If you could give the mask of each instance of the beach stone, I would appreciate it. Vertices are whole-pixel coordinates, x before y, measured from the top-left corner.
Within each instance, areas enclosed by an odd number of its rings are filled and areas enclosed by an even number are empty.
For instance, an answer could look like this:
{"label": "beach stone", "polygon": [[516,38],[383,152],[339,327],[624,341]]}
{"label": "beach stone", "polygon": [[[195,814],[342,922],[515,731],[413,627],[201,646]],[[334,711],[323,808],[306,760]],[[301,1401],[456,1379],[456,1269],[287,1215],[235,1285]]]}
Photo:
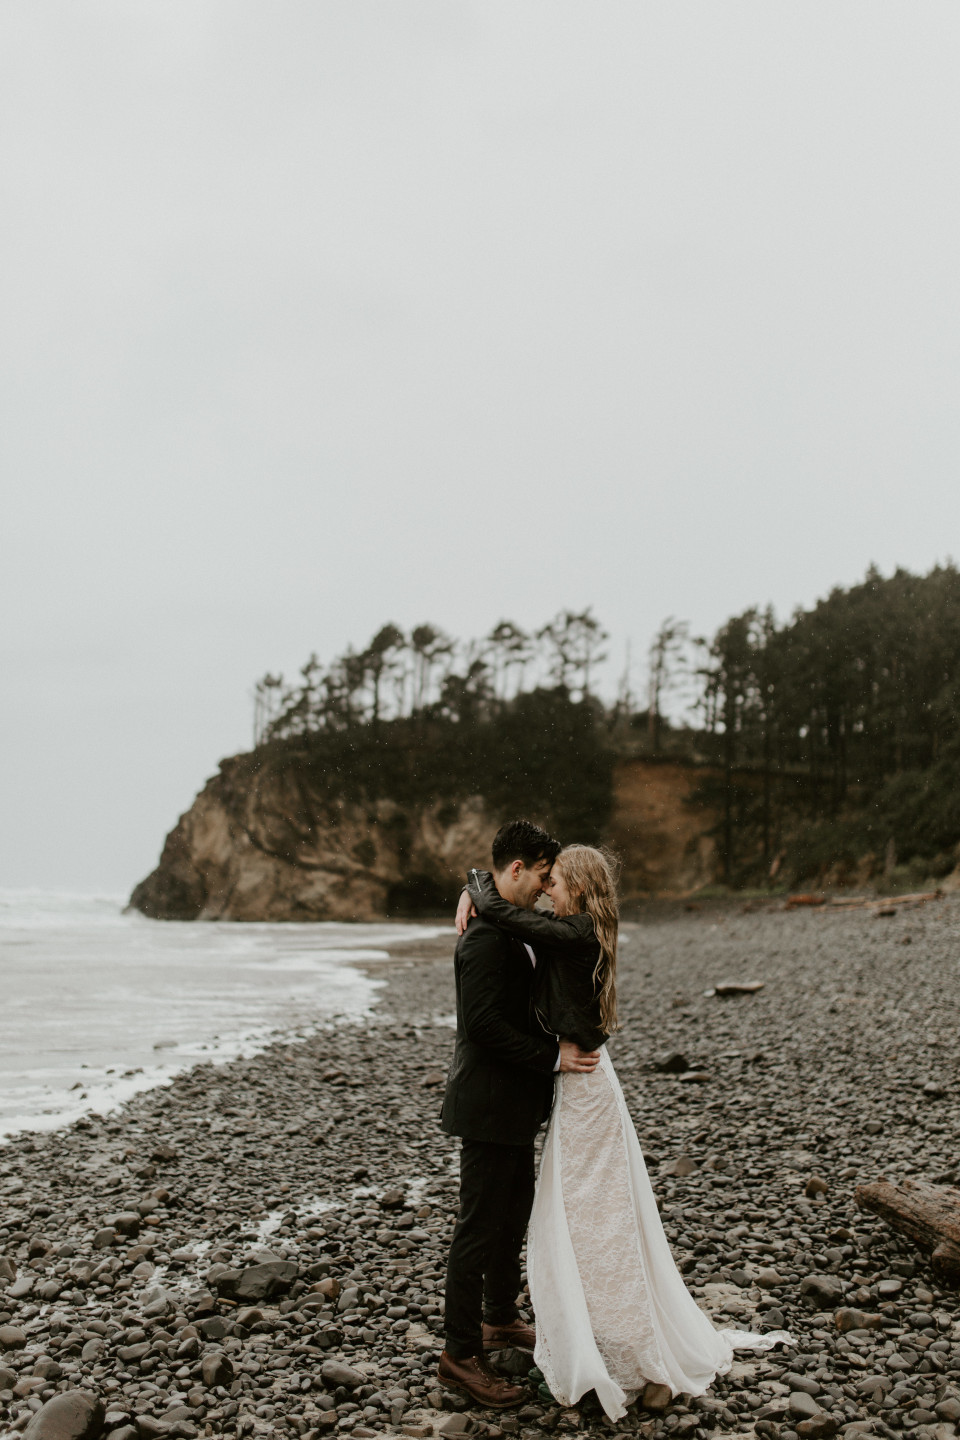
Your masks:
{"label": "beach stone", "polygon": [[264,1316],[263,1311],[255,1307],[243,1307],[238,1310],[236,1316],[236,1322],[240,1325],[248,1329],[254,1325],[264,1320]]}
{"label": "beach stone", "polygon": [[112,1226],[105,1226],[95,1232],[92,1243],[95,1249],[102,1249],[113,1245],[117,1233]]}
{"label": "beach stone", "polygon": [[206,1283],[224,1295],[232,1295],[243,1274],[242,1270],[223,1263],[218,1263],[211,1266],[205,1275]]}
{"label": "beach stone", "polygon": [[23,1433],[27,1440],[97,1440],[103,1430],[104,1406],[98,1398],[83,1391],[73,1390],[53,1397],[34,1414]]}
{"label": "beach stone", "polygon": [[828,1308],[834,1306],[843,1297],[844,1289],[842,1282],[832,1275],[812,1274],[807,1276],[801,1281],[800,1290],[801,1295],[817,1303],[823,1308]]}
{"label": "beach stone", "polygon": [[161,1285],[155,1284],[147,1288],[141,1297],[142,1311],[145,1318],[156,1318],[164,1316],[175,1308],[173,1299],[167,1290]]}
{"label": "beach stone", "polygon": [[663,1175],[684,1178],[694,1174],[697,1170],[696,1162],[690,1156],[682,1155],[667,1163],[664,1168]]}
{"label": "beach stone", "polygon": [[838,1329],[843,1333],[856,1329],[880,1329],[883,1325],[883,1315],[871,1313],[852,1308],[840,1308],[835,1315],[835,1322]]}
{"label": "beach stone", "polygon": [[4,1366],[0,1366],[0,1391],[7,1389],[11,1389],[16,1382],[17,1378],[16,1372]]}
{"label": "beach stone", "polygon": [[[470,1416],[462,1412],[454,1412],[439,1427],[439,1434],[445,1436],[463,1436],[471,1434],[477,1429],[476,1421]],[[518,1412],[518,1419],[539,1419],[543,1412],[538,1409],[535,1416],[524,1415],[522,1411]]]}
{"label": "beach stone", "polygon": [[870,1375],[855,1383],[857,1391],[861,1396],[868,1397],[879,1391],[885,1394],[890,1388],[892,1383],[888,1375]]}
{"label": "beach stone", "polygon": [[13,1392],[16,1398],[25,1398],[35,1391],[44,1388],[48,1382],[42,1377],[30,1375],[24,1377],[16,1382],[13,1387]]}
{"label": "beach stone", "polygon": [[817,1396],[822,1389],[818,1382],[791,1371],[783,1374],[783,1383],[787,1385],[794,1391],[802,1391],[811,1396]]}
{"label": "beach stone", "polygon": [[821,1177],[817,1175],[812,1175],[808,1179],[804,1187],[804,1194],[809,1198],[813,1198],[824,1195],[828,1192],[829,1187],[826,1181]]}
{"label": "beach stone", "polygon": [[690,1064],[686,1057],[679,1051],[665,1051],[652,1061],[652,1068],[659,1073],[680,1074],[690,1069]]}
{"label": "beach stone", "polygon": [[12,1281],[16,1278],[17,1272],[17,1267],[15,1262],[12,1258],[5,1256],[0,1256],[0,1280]]}
{"label": "beach stone", "polygon": [[785,1284],[784,1278],[774,1269],[767,1267],[761,1267],[754,1278],[753,1283],[762,1289],[773,1289],[778,1288]]}
{"label": "beach stone", "polygon": [[110,1227],[118,1233],[135,1239],[140,1233],[141,1216],[136,1211],[124,1211],[106,1220],[104,1225]]}
{"label": "beach stone", "polygon": [[348,1388],[354,1388],[365,1383],[365,1377],[358,1371],[341,1361],[334,1359],[330,1359],[323,1362],[321,1369],[321,1377],[325,1385],[335,1388],[342,1385]]}
{"label": "beach stone", "polygon": [[149,1340],[144,1342],[122,1346],[117,1350],[118,1358],[126,1364],[138,1361],[148,1354],[151,1348]]}
{"label": "beach stone", "polygon": [[799,1419],[809,1419],[819,1414],[821,1408],[813,1396],[805,1390],[795,1389],[790,1392],[787,1401],[787,1407],[791,1415]]}
{"label": "beach stone", "polygon": [[0,1325],[0,1351],[22,1349],[26,1344],[26,1335],[22,1329],[9,1325]]}
{"label": "beach stone", "polygon": [[885,1278],[880,1281],[877,1286],[877,1290],[878,1294],[881,1299],[890,1299],[900,1294],[903,1288],[903,1281],[895,1278]]}
{"label": "beach stone", "polygon": [[230,1385],[234,1378],[234,1365],[228,1356],[221,1352],[214,1352],[204,1356],[201,1365],[201,1371],[204,1384],[209,1388]]}
{"label": "beach stone", "polygon": [[960,1399],[950,1395],[935,1406],[936,1414],[941,1420],[954,1423],[960,1422]]}
{"label": "beach stone", "polygon": [[237,1279],[230,1287],[230,1294],[237,1300],[255,1301],[267,1299],[287,1291],[297,1278],[298,1268],[296,1263],[291,1261],[275,1260],[244,1268]]}
{"label": "beach stone", "polygon": [[649,1381],[644,1388],[640,1400],[641,1408],[657,1413],[665,1411],[669,1406],[672,1398],[672,1394],[668,1386]]}
{"label": "beach stone", "polygon": [[835,1417],[826,1412],[820,1412],[818,1415],[799,1421],[796,1428],[798,1437],[802,1440],[826,1440],[836,1434],[838,1427],[838,1423]]}
{"label": "beach stone", "polygon": [[400,1189],[390,1189],[385,1192],[379,1201],[379,1205],[382,1210],[399,1210],[403,1209],[405,1202],[405,1192]]}
{"label": "beach stone", "polygon": [[7,1294],[9,1298],[17,1300],[26,1297],[33,1290],[35,1281],[33,1276],[27,1275],[23,1275],[10,1285],[7,1290]]}
{"label": "beach stone", "polygon": [[136,1425],[139,1440],[157,1440],[171,1433],[171,1426],[167,1423],[146,1414],[137,1416]]}

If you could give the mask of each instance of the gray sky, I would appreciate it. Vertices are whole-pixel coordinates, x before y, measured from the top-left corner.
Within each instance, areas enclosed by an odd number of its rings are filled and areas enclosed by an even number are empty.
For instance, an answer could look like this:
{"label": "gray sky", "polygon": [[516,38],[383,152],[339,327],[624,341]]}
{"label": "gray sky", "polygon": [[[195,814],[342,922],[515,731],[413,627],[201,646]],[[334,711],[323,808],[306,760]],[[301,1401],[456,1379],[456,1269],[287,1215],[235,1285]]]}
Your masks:
{"label": "gray sky", "polygon": [[154,865],[164,835],[222,756],[249,745],[253,680],[365,641],[381,623],[432,621],[461,636],[480,635],[505,616],[534,628],[560,608],[592,605],[613,634],[610,685],[629,638],[641,658],[660,619],[673,612],[706,632],[751,603],[773,601],[781,615],[878,565],[924,569],[958,551],[960,12],[954,3],[661,4],[438,0],[244,3],[240,0],[8,0],[0,12],[0,241],[3,517],[0,559],[4,696],[0,884],[126,889]]}

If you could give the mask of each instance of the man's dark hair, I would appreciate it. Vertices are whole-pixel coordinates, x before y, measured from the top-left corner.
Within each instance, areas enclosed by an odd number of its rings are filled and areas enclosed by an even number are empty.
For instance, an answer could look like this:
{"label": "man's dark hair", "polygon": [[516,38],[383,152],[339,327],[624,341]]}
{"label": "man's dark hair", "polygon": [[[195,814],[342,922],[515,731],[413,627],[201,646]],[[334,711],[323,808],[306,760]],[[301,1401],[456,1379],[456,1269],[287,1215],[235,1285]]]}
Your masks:
{"label": "man's dark hair", "polygon": [[539,826],[525,819],[519,819],[507,823],[498,830],[492,845],[493,868],[500,873],[516,860],[521,860],[528,868],[540,861],[547,860],[552,864],[562,848],[561,844]]}

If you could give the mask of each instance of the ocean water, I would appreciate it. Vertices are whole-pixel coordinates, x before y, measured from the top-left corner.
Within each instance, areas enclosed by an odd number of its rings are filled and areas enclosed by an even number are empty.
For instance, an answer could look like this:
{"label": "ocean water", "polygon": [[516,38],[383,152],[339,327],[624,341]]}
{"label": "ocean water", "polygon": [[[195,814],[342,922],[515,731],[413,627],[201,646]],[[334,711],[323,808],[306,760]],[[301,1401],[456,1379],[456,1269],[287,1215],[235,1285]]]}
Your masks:
{"label": "ocean water", "polygon": [[51,1129],[89,1110],[105,1112],[138,1091],[163,1083],[174,1073],[202,1060],[222,1061],[253,1052],[280,1036],[305,1036],[330,1021],[358,1020],[368,1013],[382,982],[360,971],[350,962],[386,960],[414,942],[443,934],[449,927],[402,924],[245,924],[151,921],[140,915],[122,913],[125,897],[0,890],[0,1140],[23,1129]]}

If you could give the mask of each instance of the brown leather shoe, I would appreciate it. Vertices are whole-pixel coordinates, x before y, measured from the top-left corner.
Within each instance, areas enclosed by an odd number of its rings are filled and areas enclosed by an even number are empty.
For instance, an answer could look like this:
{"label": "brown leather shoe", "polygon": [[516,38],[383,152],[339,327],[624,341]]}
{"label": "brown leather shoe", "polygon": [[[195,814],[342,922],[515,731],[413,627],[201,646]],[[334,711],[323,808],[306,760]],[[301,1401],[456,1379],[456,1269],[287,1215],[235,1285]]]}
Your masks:
{"label": "brown leather shoe", "polygon": [[438,1368],[438,1378],[446,1387],[465,1393],[485,1407],[495,1409],[504,1409],[520,1404],[525,1397],[525,1392],[520,1387],[512,1385],[492,1372],[482,1355],[459,1360],[452,1357],[444,1350],[441,1355]]}
{"label": "brown leather shoe", "polygon": [[525,1324],[519,1318],[504,1326],[494,1326],[484,1322],[482,1328],[483,1347],[485,1351],[499,1350],[511,1347],[532,1352],[535,1348],[536,1336],[534,1328]]}

